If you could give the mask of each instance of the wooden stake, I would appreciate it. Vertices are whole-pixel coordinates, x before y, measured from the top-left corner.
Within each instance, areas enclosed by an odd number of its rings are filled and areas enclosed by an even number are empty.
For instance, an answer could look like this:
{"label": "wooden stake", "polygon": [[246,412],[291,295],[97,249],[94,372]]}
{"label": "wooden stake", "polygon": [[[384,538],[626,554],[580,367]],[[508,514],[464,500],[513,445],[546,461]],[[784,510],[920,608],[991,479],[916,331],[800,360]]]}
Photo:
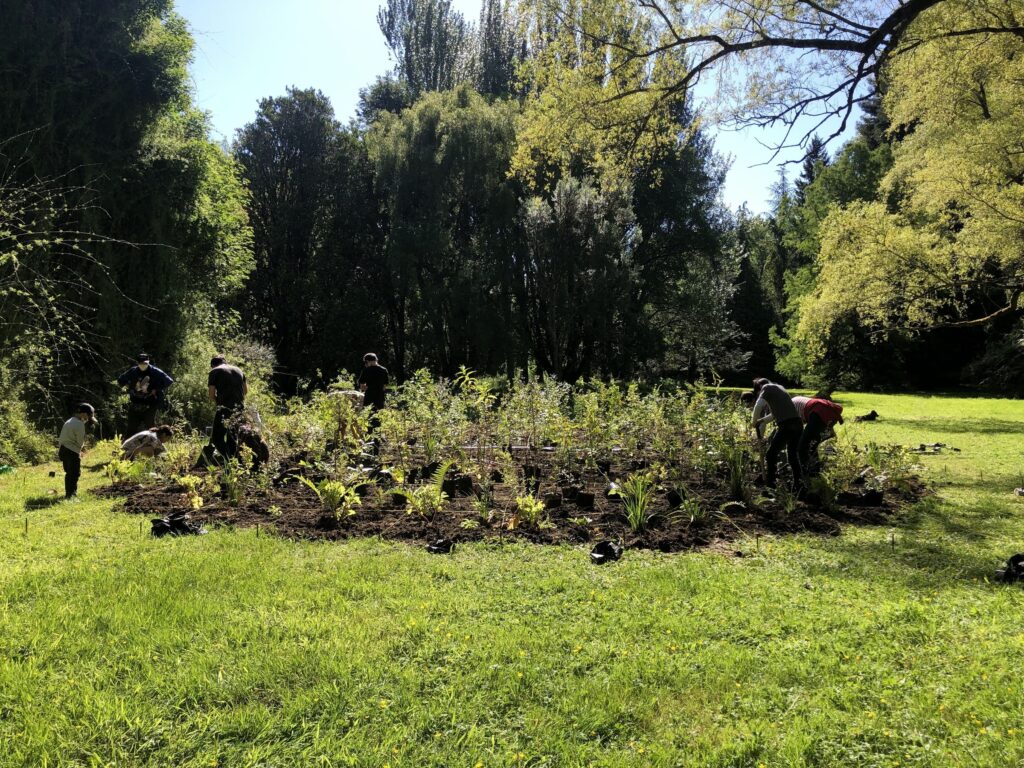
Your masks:
{"label": "wooden stake", "polygon": [[29,521],[27,517],[26,517],[24,521],[24,536],[27,537],[28,535],[29,525]]}
{"label": "wooden stake", "polygon": [[891,533],[891,548],[893,553],[895,553],[895,533]]}

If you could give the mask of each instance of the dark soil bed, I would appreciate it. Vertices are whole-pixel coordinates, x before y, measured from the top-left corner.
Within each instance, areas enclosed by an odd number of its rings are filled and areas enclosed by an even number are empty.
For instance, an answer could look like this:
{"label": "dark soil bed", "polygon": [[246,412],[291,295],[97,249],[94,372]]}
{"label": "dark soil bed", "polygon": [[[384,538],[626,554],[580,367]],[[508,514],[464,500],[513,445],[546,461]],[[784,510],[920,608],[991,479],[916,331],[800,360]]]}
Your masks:
{"label": "dark soil bed", "polygon": [[620,468],[623,476],[629,468],[602,466],[608,475],[592,470],[568,474],[535,457],[530,465],[539,465],[538,497],[548,501],[547,525],[535,528],[508,525],[516,512],[514,490],[500,482],[490,484],[486,514],[481,512],[479,483],[470,491],[468,481],[450,500],[446,508],[430,520],[408,513],[402,501],[389,492],[367,494],[354,515],[338,519],[326,513],[313,490],[282,473],[269,487],[252,490],[235,506],[218,497],[208,498],[202,508],[193,511],[187,491],[177,484],[153,485],[117,484],[99,491],[101,495],[123,497],[125,512],[161,518],[175,512],[189,512],[195,521],[209,526],[265,527],[287,538],[340,540],[357,537],[371,537],[425,544],[444,538],[455,542],[524,540],[540,544],[585,544],[607,539],[620,541],[628,548],[646,548],[667,553],[717,545],[745,535],[807,533],[838,536],[841,524],[880,524],[890,520],[904,503],[921,494],[920,490],[898,497],[888,490],[880,504],[865,506],[859,501],[826,509],[822,506],[800,502],[787,511],[780,502],[753,493],[757,501],[741,505],[730,500],[720,478],[695,478],[685,484],[710,513],[696,521],[674,509],[672,494],[661,492],[651,504],[659,514],[647,530],[634,533],[626,523],[621,500],[606,496],[608,476],[615,477]]}

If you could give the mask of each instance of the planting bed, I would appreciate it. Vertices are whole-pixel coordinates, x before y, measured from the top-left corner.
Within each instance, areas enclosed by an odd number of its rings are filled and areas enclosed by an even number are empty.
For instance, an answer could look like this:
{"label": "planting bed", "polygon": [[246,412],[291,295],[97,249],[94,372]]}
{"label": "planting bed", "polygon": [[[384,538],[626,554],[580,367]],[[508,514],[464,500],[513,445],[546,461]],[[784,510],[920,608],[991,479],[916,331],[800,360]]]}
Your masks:
{"label": "planting bed", "polygon": [[[917,493],[897,495],[891,488],[863,499],[848,494],[829,506],[793,501],[788,506],[753,487],[746,504],[731,499],[725,477],[692,473],[658,489],[650,502],[650,523],[642,530],[632,530],[627,523],[622,499],[607,494],[611,482],[619,481],[644,467],[645,461],[631,458],[595,462],[599,468],[586,468],[580,460],[572,470],[557,466],[552,454],[542,449],[512,451],[517,482],[509,483],[493,463],[477,461],[473,476],[451,469],[445,487],[450,499],[432,518],[408,513],[404,499],[395,494],[387,474],[359,488],[362,498],[353,515],[337,517],[326,512],[316,492],[299,480],[299,475],[316,482],[316,472],[299,461],[289,462],[268,483],[250,485],[236,504],[229,503],[222,492],[209,495],[197,510],[186,488],[176,482],[153,485],[122,483],[106,488],[102,493],[124,497],[124,508],[129,513],[160,517],[176,512],[188,512],[204,526],[265,526],[284,537],[335,540],[357,537],[375,537],[425,544],[444,538],[456,542],[521,539],[540,544],[586,544],[604,539],[621,540],[625,546],[672,552],[724,543],[746,534],[810,532],[837,536],[840,522],[877,524],[884,522]],[[547,506],[539,526],[518,521],[516,498],[528,491]],[[682,495],[699,503],[699,514],[684,513],[679,507]],[[410,480],[431,475],[438,465],[429,464],[410,471]],[[372,467],[362,470],[368,479],[378,475]]]}

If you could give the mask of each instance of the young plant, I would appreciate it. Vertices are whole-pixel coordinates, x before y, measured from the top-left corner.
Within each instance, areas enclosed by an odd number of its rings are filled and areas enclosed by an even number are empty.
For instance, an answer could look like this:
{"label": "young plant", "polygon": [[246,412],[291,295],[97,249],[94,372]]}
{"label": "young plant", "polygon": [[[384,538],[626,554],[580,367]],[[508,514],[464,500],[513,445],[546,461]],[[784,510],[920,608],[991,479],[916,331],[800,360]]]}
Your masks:
{"label": "young plant", "polygon": [[545,516],[546,507],[543,501],[531,494],[516,497],[516,512],[510,520],[508,526],[510,531],[521,527],[540,529],[550,525]]}
{"label": "young plant", "polygon": [[298,477],[301,482],[315,492],[324,509],[339,519],[356,514],[356,507],[361,506],[361,500],[354,487],[335,480],[324,480],[317,484],[304,477]]}
{"label": "young plant", "polygon": [[208,487],[207,481],[203,478],[195,475],[189,474],[174,478],[179,485],[185,489],[191,507],[197,510],[203,507],[204,501],[202,493],[204,488]]}
{"label": "young plant", "polygon": [[406,499],[406,511],[432,521],[436,514],[445,508],[449,500],[448,494],[443,490],[443,481],[454,463],[451,459],[440,466],[428,482],[413,489],[402,489],[394,492]]}
{"label": "young plant", "polygon": [[679,516],[689,520],[690,524],[699,524],[704,522],[710,517],[710,513],[707,507],[698,499],[692,496],[684,498],[678,510]]}
{"label": "young plant", "polygon": [[245,482],[250,473],[249,469],[252,465],[252,451],[245,446],[241,446],[238,455],[227,460],[221,469],[219,483],[226,499],[231,506],[236,506],[241,503],[245,493]]}
{"label": "young plant", "polygon": [[657,481],[655,475],[649,472],[641,472],[630,475],[615,492],[622,500],[627,524],[634,533],[644,532],[658,515],[651,508],[657,486]]}

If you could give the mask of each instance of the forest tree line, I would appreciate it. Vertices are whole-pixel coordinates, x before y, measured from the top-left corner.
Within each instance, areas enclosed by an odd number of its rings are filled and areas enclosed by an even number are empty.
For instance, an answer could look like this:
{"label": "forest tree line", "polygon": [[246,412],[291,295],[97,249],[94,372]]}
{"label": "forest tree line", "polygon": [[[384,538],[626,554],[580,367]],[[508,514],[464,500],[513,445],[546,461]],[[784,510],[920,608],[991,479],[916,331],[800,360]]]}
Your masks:
{"label": "forest tree line", "polygon": [[[343,121],[315,86],[268,96],[227,147],[211,141],[209,117],[196,107],[188,76],[194,39],[170,0],[67,3],[11,0],[0,33],[0,361],[3,450],[12,456],[35,423],[83,398],[115,404],[113,378],[142,349],[179,380],[171,392],[182,417],[198,418],[209,353],[219,350],[272,377],[282,395],[301,393],[358,366],[363,352],[375,351],[400,379],[423,367],[450,377],[463,365],[487,374],[692,380],[707,376],[743,383],[756,372],[814,386],[913,388],[985,387],[1017,393],[1022,327],[1016,307],[1022,270],[1021,35],[1002,33],[1017,26],[1018,0],[984,0],[967,9],[953,2],[931,2],[900,37],[914,40],[874,73],[854,138],[842,145],[808,136],[804,165],[784,168],[768,215],[728,211],[720,195],[728,161],[715,153],[707,109],[691,88],[692,45],[663,45],[666,18],[682,9],[604,0],[485,0],[479,19],[468,20],[445,0],[386,0],[377,18],[395,68],[366,83],[355,117]],[[969,30],[973,14],[985,19],[986,35]]]}

